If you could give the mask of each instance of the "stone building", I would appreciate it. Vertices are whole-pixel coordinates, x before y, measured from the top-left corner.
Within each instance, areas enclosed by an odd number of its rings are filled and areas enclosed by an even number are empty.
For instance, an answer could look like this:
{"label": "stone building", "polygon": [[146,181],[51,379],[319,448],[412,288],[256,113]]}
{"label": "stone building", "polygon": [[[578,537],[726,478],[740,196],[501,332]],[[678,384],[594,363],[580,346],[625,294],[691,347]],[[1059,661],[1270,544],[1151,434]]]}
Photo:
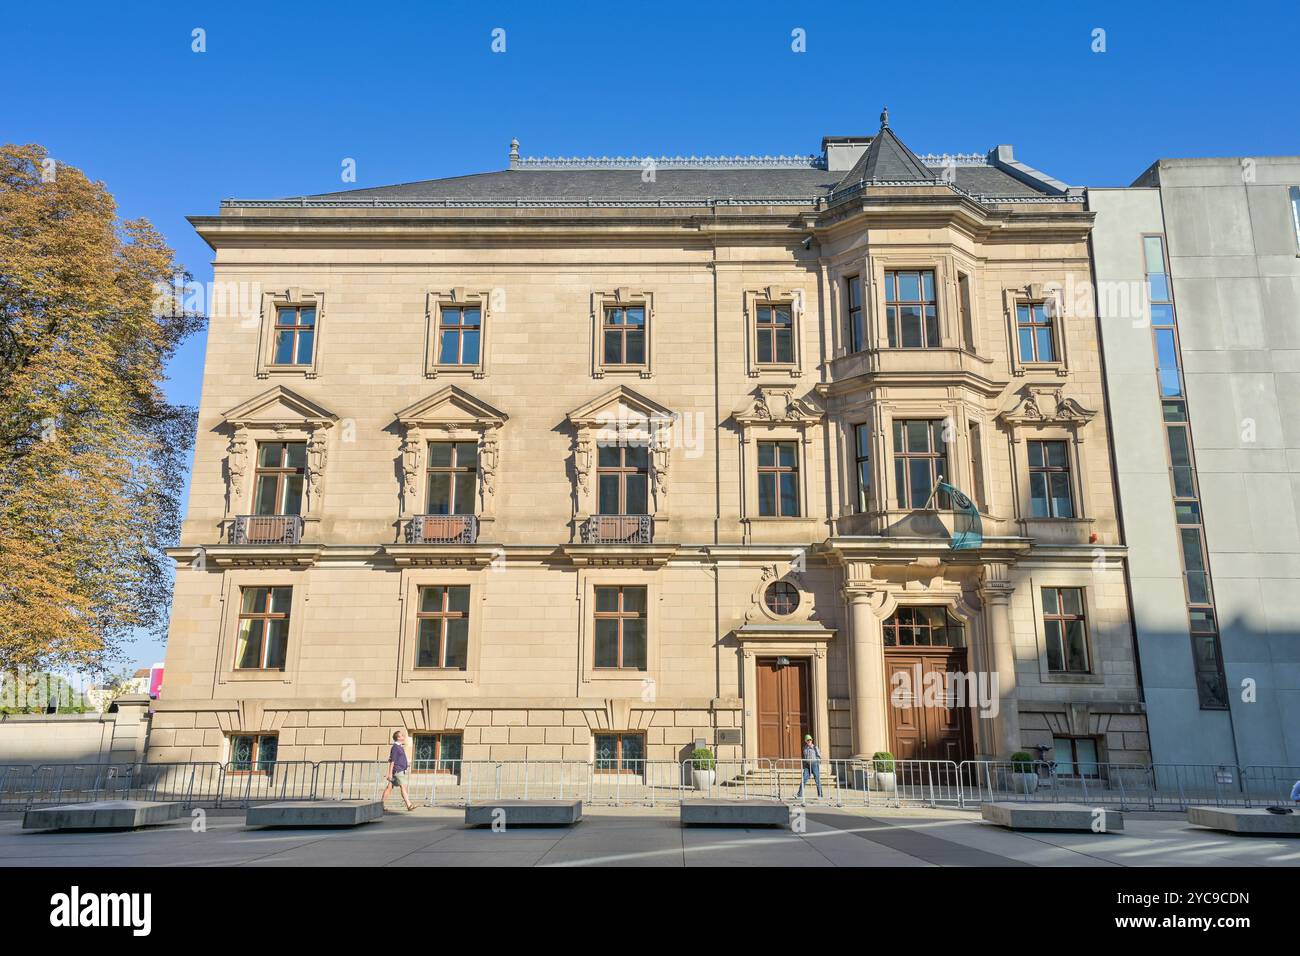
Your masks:
{"label": "stone building", "polygon": [[1088,206],[1097,218],[1092,240],[1110,404],[1125,413],[1115,426],[1115,455],[1130,557],[1135,624],[1154,752],[1161,763],[1300,766],[1300,672],[1296,638],[1300,627],[1300,418],[1293,412],[1300,400],[1300,157],[1160,159],[1129,188],[1088,189]]}
{"label": "stone building", "polygon": [[[235,760],[376,758],[398,726],[414,735],[416,759],[596,760],[598,769],[634,768],[637,760],[681,760],[699,741],[726,757],[796,757],[805,732],[834,758],[891,750],[898,756],[956,760],[1040,745],[1078,773],[1096,760],[1139,762],[1149,757],[1126,592],[1095,318],[1077,311],[1061,290],[1089,278],[1089,214],[1079,192],[1019,162],[1008,145],[983,154],[917,157],[883,120],[875,136],[827,137],[816,157],[529,160],[513,143],[506,171],[284,200],[232,200],[191,222],[215,251],[215,287],[228,293],[212,310],[191,496],[181,543],[166,675],[150,745],[155,759]],[[938,479],[964,491],[981,515],[982,539],[954,549],[955,503]]]}

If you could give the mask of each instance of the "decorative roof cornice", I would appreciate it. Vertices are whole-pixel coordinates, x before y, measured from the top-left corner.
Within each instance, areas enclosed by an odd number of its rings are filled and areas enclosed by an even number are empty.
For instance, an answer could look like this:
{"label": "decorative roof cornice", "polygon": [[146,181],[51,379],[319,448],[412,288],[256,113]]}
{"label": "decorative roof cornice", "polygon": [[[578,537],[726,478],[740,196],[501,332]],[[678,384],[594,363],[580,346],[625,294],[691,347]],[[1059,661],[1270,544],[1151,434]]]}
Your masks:
{"label": "decorative roof cornice", "polygon": [[657,169],[826,169],[824,158],[814,155],[687,156],[548,157],[520,157],[512,153],[510,160],[510,170],[579,170],[624,169],[632,170]]}

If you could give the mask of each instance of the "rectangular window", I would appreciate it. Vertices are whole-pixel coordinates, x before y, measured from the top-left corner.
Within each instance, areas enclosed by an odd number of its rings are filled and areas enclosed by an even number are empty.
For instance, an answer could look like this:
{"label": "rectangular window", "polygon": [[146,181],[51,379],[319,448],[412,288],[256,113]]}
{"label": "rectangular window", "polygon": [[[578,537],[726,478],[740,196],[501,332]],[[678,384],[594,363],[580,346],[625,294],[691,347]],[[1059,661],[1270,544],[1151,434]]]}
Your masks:
{"label": "rectangular window", "polygon": [[888,343],[890,348],[935,348],[940,345],[933,271],[909,271],[889,271],[885,273]]}
{"label": "rectangular window", "polygon": [[1031,499],[1031,516],[1037,518],[1072,518],[1075,514],[1073,503],[1067,443],[1063,441],[1032,441],[1028,441],[1029,474]]}
{"label": "rectangular window", "polygon": [[634,586],[597,586],[595,592],[594,628],[595,644],[593,662],[597,669],[645,670],[647,666],[647,588]]}
{"label": "rectangular window", "polygon": [[1088,737],[1075,738],[1065,737],[1053,737],[1055,772],[1058,777],[1080,777],[1095,778],[1100,775],[1100,766],[1098,760],[1096,739]]}
{"label": "rectangular window", "polygon": [[636,366],[645,365],[645,306],[605,308],[602,325],[603,347],[603,364]]}
{"label": "rectangular window", "polygon": [[481,331],[481,309],[477,307],[440,306],[439,311],[439,327],[438,366],[477,366],[480,361]]}
{"label": "rectangular window", "polygon": [[[913,510],[933,506],[942,509],[950,507],[947,494],[934,494],[939,479],[949,474],[946,442],[944,438],[944,422],[940,420],[897,420],[893,424],[894,461],[897,505],[900,509]],[[936,501],[930,502],[933,494]]]}
{"label": "rectangular window", "polygon": [[797,443],[793,441],[759,441],[758,446],[758,492],[760,516],[785,517],[798,517],[800,512],[799,476],[797,454]]}
{"label": "rectangular window", "polygon": [[1056,353],[1052,319],[1047,303],[1022,303],[1017,305],[1017,325],[1020,359],[1022,363],[1050,363],[1056,361]]}
{"label": "rectangular window", "polygon": [[419,589],[419,605],[417,613],[418,638],[416,667],[452,670],[463,670],[467,669],[469,625],[470,588],[466,586],[426,586]]}
{"label": "rectangular window", "polygon": [[276,315],[273,364],[285,366],[301,365],[306,366],[312,363],[314,343],[316,311],[314,307],[284,307],[276,309]]}
{"label": "rectangular window", "polygon": [[974,499],[978,507],[982,510],[986,508],[986,501],[984,479],[984,467],[981,430],[979,424],[973,422],[969,424],[968,433],[969,437]]}
{"label": "rectangular window", "polygon": [[645,735],[640,733],[602,733],[594,735],[595,751],[595,771],[601,772],[642,773],[644,769],[645,753]]}
{"label": "rectangular window", "polygon": [[855,447],[855,466],[858,494],[858,513],[866,513],[869,508],[870,476],[870,427],[866,424],[854,425]]}
{"label": "rectangular window", "polygon": [[301,513],[306,461],[306,442],[259,442],[257,446],[257,463],[254,488],[254,515],[297,515]]}
{"label": "rectangular window", "polygon": [[1300,249],[1300,186],[1291,186],[1289,192],[1292,209],[1293,224],[1296,235],[1298,249]]}
{"label": "rectangular window", "polygon": [[1148,300],[1151,304],[1172,302],[1171,289],[1165,261],[1163,238],[1159,236],[1143,236]]}
{"label": "rectangular window", "polygon": [[428,460],[426,477],[427,493],[426,515],[471,515],[476,513],[477,442],[431,442],[428,446]]}
{"label": "rectangular window", "polygon": [[863,318],[861,284],[861,278],[857,276],[846,278],[847,334],[850,352],[858,352],[866,349],[866,331]]}
{"label": "rectangular window", "polygon": [[756,334],[757,360],[759,364],[794,364],[793,316],[791,304],[760,304],[756,310]]}
{"label": "rectangular window", "polygon": [[649,467],[649,448],[645,445],[614,445],[598,446],[597,479],[599,515],[648,515]]}
{"label": "rectangular window", "polygon": [[248,773],[259,772],[269,774],[273,771],[278,756],[278,737],[272,733],[259,735],[230,735],[229,740],[229,758],[226,772],[235,773]]}
{"label": "rectangular window", "polygon": [[1229,706],[1215,613],[1211,608],[1194,608],[1189,610],[1189,621],[1200,709],[1227,710]]}
{"label": "rectangular window", "polygon": [[958,298],[964,346],[969,351],[973,353],[977,351],[976,344],[969,275],[963,273],[958,273]]}
{"label": "rectangular window", "polygon": [[235,669],[283,670],[285,666],[292,595],[292,587],[243,587],[241,591],[241,600],[235,664]]}
{"label": "rectangular window", "polygon": [[1081,588],[1066,588],[1044,587],[1041,592],[1048,665],[1049,671],[1056,673],[1089,673],[1090,669],[1083,592]]}
{"label": "rectangular window", "polygon": [[461,768],[463,735],[459,733],[436,733],[430,734],[416,733],[414,737],[414,755],[411,768],[413,772],[420,773],[436,772],[458,774]]}

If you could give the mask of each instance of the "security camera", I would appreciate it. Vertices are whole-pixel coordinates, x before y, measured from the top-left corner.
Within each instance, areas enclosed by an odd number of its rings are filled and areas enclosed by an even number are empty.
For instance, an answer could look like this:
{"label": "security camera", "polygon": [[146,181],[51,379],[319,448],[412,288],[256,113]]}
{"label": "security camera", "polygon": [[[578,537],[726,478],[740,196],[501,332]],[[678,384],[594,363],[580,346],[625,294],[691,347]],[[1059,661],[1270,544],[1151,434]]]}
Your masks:
{"label": "security camera", "polygon": [[814,239],[814,238],[811,234],[803,239],[801,244],[804,250],[810,250]]}

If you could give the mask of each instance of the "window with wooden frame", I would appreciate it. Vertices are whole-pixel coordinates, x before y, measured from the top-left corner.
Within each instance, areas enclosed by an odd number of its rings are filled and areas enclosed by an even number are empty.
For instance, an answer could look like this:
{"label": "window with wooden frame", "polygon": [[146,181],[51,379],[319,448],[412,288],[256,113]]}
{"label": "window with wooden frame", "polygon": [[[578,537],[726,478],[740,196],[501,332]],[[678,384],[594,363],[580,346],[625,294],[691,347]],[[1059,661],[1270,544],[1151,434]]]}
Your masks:
{"label": "window with wooden frame", "polygon": [[649,505],[650,448],[643,444],[611,444],[598,446],[597,477],[598,507],[600,515],[647,515]]}
{"label": "window with wooden frame", "polygon": [[471,515],[476,513],[476,490],[478,471],[478,446],[476,441],[462,442],[429,442],[427,450],[426,481],[426,515]]}
{"label": "window with wooden frame", "polygon": [[594,769],[598,772],[617,773],[643,773],[645,765],[645,734],[620,732],[618,733],[599,733],[594,735],[595,765]]}
{"label": "window with wooden frame", "polygon": [[277,307],[274,331],[272,364],[278,366],[310,366],[313,360],[316,325],[316,310],[314,306]]}
{"label": "window with wooden frame", "polygon": [[595,586],[594,591],[594,646],[593,665],[597,669],[647,670],[647,589],[643,586]]}
{"label": "window with wooden frame", "polygon": [[845,299],[847,320],[847,341],[849,350],[852,354],[867,349],[867,333],[862,305],[862,285],[860,276],[853,276],[846,279]]}
{"label": "window with wooden frame", "polygon": [[940,343],[935,290],[935,274],[933,270],[888,270],[885,274],[886,319],[889,348],[938,348]]}
{"label": "window with wooden frame", "polygon": [[794,441],[758,441],[758,493],[759,515],[765,517],[799,517],[801,513],[799,484],[798,443]]}
{"label": "window with wooden frame", "polygon": [[865,513],[869,510],[871,481],[870,466],[870,427],[866,424],[854,425],[855,458],[855,472],[858,498],[857,505],[858,513]]}
{"label": "window with wooden frame", "polygon": [[254,479],[253,513],[260,516],[283,515],[297,515],[301,514],[306,465],[306,442],[276,442],[257,443],[257,462]]}
{"label": "window with wooden frame", "polygon": [[1071,587],[1042,587],[1041,593],[1048,671],[1055,673],[1070,673],[1085,674],[1091,672],[1083,589]]}
{"label": "window with wooden frame", "polygon": [[947,648],[964,648],[966,644],[964,624],[946,608],[938,606],[916,606],[912,607],[898,607],[893,615],[883,622],[883,646],[890,648],[936,647]]}
{"label": "window with wooden frame", "polygon": [[229,756],[225,772],[239,774],[260,773],[269,774],[273,772],[278,755],[278,736],[274,734],[238,734],[229,736]]}
{"label": "window with wooden frame", "polygon": [[437,365],[441,367],[477,367],[480,363],[482,316],[481,308],[476,305],[468,306],[443,304],[438,307],[438,334]]}
{"label": "window with wooden frame", "polygon": [[968,425],[968,431],[974,500],[980,510],[985,510],[987,503],[985,488],[984,469],[984,456],[980,424],[971,421]]}
{"label": "window with wooden frame", "polygon": [[416,667],[427,669],[462,670],[467,669],[468,655],[470,590],[469,586],[451,586],[435,585],[420,587],[417,615],[417,634]]}
{"label": "window with wooden frame", "polygon": [[241,587],[240,608],[234,668],[238,670],[284,670],[287,654],[292,594],[292,587],[257,587]]}
{"label": "window with wooden frame", "polygon": [[958,273],[957,279],[958,289],[958,305],[960,312],[963,344],[966,349],[974,354],[977,350],[970,282],[970,277],[965,273]]}
{"label": "window with wooden frame", "polygon": [[602,364],[606,366],[619,366],[638,367],[646,365],[646,310],[643,304],[627,306],[608,306],[604,308],[602,323]]}
{"label": "window with wooden frame", "polygon": [[894,463],[897,507],[906,510],[924,509],[933,505],[937,510],[950,508],[947,494],[935,491],[939,478],[950,475],[943,420],[918,419],[893,421]]}
{"label": "window with wooden frame", "polygon": [[439,732],[441,733],[417,733],[413,735],[413,758],[411,768],[414,773],[440,773],[459,774],[463,757],[463,735],[459,733]]}
{"label": "window with wooden frame", "polygon": [[1054,325],[1051,315],[1051,309],[1046,302],[1021,302],[1016,305],[1019,358],[1022,364],[1035,364],[1054,363],[1058,361]]}
{"label": "window with wooden frame", "polygon": [[793,307],[791,303],[758,303],[755,308],[755,330],[756,359],[759,365],[792,365],[795,360]]}
{"label": "window with wooden frame", "polygon": [[1031,507],[1031,517],[1036,518],[1071,518],[1075,516],[1069,460],[1068,443],[1062,440],[1032,440],[1027,443]]}

